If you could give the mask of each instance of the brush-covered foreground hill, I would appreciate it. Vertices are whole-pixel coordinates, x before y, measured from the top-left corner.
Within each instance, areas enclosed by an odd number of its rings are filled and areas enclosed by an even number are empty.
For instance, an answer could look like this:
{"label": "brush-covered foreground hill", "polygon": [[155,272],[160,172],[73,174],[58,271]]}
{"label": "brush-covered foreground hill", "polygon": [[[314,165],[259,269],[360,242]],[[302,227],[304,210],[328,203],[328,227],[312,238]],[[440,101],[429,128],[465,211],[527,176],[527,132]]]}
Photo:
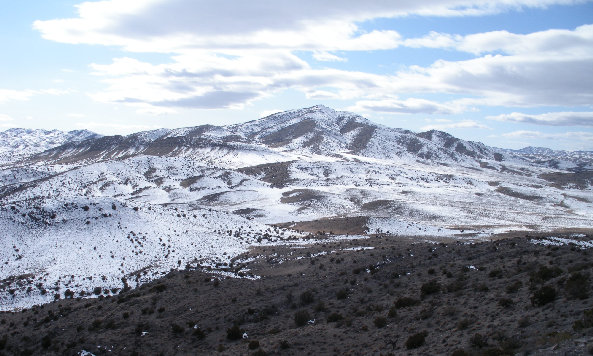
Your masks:
{"label": "brush-covered foreground hill", "polygon": [[[593,217],[592,162],[584,152],[576,156],[538,150],[522,152],[503,150],[459,139],[438,130],[419,133],[378,125],[357,115],[320,106],[275,114],[258,120],[230,126],[203,126],[142,132],[124,136],[101,136],[86,132],[35,134],[35,142],[47,142],[42,146],[19,141],[19,134],[0,140],[0,145],[8,153],[11,147],[34,147],[0,162],[0,309],[11,310],[70,296],[90,296],[98,288],[112,296],[179,269],[214,270],[223,275],[240,276],[232,259],[254,247],[313,243],[312,236],[325,234],[328,239],[349,239],[378,234],[389,238],[414,237],[471,241],[486,240],[511,231],[570,231],[589,234]],[[241,277],[258,278],[247,271],[241,271]]]}
{"label": "brush-covered foreground hill", "polygon": [[261,276],[256,280],[223,277],[216,273],[193,268],[171,272],[162,278],[116,295],[97,289],[100,298],[88,299],[73,297],[14,313],[0,313],[0,354],[11,355],[383,355],[585,355],[593,353],[593,311],[591,282],[593,267],[590,235],[518,237],[474,244],[451,240],[440,243],[428,243],[416,238],[397,238],[386,236],[333,241],[317,240],[315,244],[292,246],[281,245],[255,248],[233,260],[235,268]]}

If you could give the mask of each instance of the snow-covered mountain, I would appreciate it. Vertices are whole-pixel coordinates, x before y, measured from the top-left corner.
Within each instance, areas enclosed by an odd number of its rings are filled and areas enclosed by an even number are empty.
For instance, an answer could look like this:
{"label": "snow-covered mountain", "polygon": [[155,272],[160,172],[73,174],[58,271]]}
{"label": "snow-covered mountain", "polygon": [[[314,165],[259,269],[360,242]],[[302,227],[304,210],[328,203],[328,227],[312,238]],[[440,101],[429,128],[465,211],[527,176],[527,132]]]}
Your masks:
{"label": "snow-covered mountain", "polygon": [[87,130],[75,130],[67,132],[56,130],[29,129],[13,128],[0,133],[0,164],[15,162],[24,158],[70,142],[79,142],[91,138],[99,137],[100,135]]}
{"label": "snow-covered mountain", "polygon": [[[274,114],[259,120],[228,126],[202,126],[170,130],[166,129],[136,133],[126,136],[98,136],[88,133],[53,144],[34,148],[0,169],[0,280],[0,304],[5,310],[72,295],[91,294],[96,286],[109,293],[153,279],[174,268],[212,268],[220,273],[249,275],[234,258],[254,245],[312,242],[309,233],[333,232],[329,238],[347,238],[346,234],[376,234],[417,236],[421,238],[480,239],[508,231],[533,231],[563,229],[590,231],[593,214],[593,172],[567,156],[563,164],[553,165],[530,152],[509,151],[461,140],[438,130],[419,133],[377,125],[357,115],[320,106]],[[13,136],[5,144],[20,147],[19,137]],[[50,142],[39,133],[37,142]]]}

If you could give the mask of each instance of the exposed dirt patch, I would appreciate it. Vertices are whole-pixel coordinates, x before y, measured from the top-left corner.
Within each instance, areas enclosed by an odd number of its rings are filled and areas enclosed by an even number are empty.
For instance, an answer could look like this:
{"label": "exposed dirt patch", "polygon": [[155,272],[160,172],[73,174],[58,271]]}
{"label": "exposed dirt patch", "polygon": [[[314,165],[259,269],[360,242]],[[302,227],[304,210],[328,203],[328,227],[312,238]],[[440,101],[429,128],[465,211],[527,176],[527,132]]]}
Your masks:
{"label": "exposed dirt patch", "polygon": [[543,198],[539,196],[526,194],[519,192],[513,190],[507,187],[504,187],[500,186],[495,190],[498,192],[502,194],[517,198],[531,201],[542,200]]}
{"label": "exposed dirt patch", "polygon": [[364,216],[358,216],[355,217],[328,218],[310,221],[306,221],[291,223],[279,224],[278,226],[311,233],[314,234],[324,234],[328,233],[341,234],[366,234],[368,218]]}
{"label": "exposed dirt patch", "polygon": [[324,199],[324,194],[321,192],[309,189],[297,189],[281,193],[283,195],[279,202],[286,204],[303,203],[310,203],[313,201],[318,201]]}
{"label": "exposed dirt patch", "polygon": [[577,172],[573,173],[561,173],[563,172],[541,174],[539,177],[548,181],[551,182],[553,187],[560,188],[567,188],[574,187],[578,189],[585,189],[593,185],[593,171],[587,170]]}
{"label": "exposed dirt patch", "polygon": [[294,162],[290,161],[288,162],[284,162],[265,164],[236,169],[241,173],[258,177],[264,175],[260,179],[265,182],[270,183],[273,188],[282,188],[289,184],[292,180],[289,170],[290,165]]}

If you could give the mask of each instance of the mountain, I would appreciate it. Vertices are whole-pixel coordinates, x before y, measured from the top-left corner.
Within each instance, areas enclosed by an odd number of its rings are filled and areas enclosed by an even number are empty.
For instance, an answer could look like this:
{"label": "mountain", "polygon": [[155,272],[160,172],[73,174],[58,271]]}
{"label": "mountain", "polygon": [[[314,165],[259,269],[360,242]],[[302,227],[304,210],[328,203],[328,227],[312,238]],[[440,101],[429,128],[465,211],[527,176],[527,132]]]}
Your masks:
{"label": "mountain", "polygon": [[87,139],[100,137],[100,135],[87,130],[75,130],[67,132],[56,130],[27,129],[13,128],[0,133],[0,164],[5,164],[18,161],[24,158],[70,142],[79,142]]}
{"label": "mountain", "polygon": [[[258,278],[241,269],[236,257],[258,246],[304,244],[331,239],[347,239],[378,234],[393,238],[402,236],[439,241],[455,239],[480,241],[513,231],[533,232],[562,230],[588,234],[593,213],[593,171],[581,163],[568,160],[554,166],[543,152],[535,159],[531,153],[497,149],[478,142],[463,141],[441,131],[414,132],[382,126],[350,113],[319,106],[270,115],[255,121],[221,127],[209,125],[177,129],[163,129],[122,136],[100,136],[90,133],[34,133],[38,145],[0,167],[0,259],[0,307],[7,309],[29,306],[69,295],[90,295],[97,286],[109,292],[143,284],[176,269],[189,268],[207,270],[224,275]],[[26,147],[27,135],[12,134],[4,146]],[[62,137],[60,142],[51,139],[52,135]]]}
{"label": "mountain", "polygon": [[544,165],[555,168],[561,168],[575,170],[593,170],[593,152],[589,151],[574,151],[554,150],[547,148],[530,146],[519,150],[509,150],[509,152],[519,155],[532,162],[540,165]]}
{"label": "mountain", "polygon": [[271,115],[262,119],[241,124],[222,127],[207,125],[182,129],[168,130],[163,129],[124,136],[110,136],[82,142],[72,142],[55,148],[37,156],[37,160],[48,160],[57,162],[86,160],[99,161],[108,159],[130,157],[141,155],[162,156],[203,156],[204,150],[264,152],[264,154],[279,153],[314,155],[330,155],[350,154],[373,158],[388,159],[401,158],[449,162],[475,162],[480,159],[503,159],[500,153],[480,143],[463,141],[443,132],[431,131],[417,134],[407,130],[395,129],[376,124],[358,115],[345,112],[339,112],[324,106],[315,106],[310,108],[294,110]]}

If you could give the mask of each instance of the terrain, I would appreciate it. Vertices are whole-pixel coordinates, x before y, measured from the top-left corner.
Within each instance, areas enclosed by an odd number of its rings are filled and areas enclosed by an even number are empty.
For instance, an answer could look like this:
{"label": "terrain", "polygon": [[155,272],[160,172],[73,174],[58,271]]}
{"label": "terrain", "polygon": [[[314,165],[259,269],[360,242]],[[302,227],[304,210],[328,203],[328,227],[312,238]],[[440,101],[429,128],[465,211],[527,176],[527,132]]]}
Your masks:
{"label": "terrain", "polygon": [[591,301],[592,249],[591,236],[568,234],[551,237],[523,236],[479,243],[469,243],[452,240],[439,243],[426,243],[421,237],[395,238],[384,236],[344,240],[319,239],[316,244],[254,248],[233,260],[233,268],[260,276],[257,280],[225,277],[215,272],[192,268],[168,273],[165,277],[113,296],[100,290],[94,292],[101,297],[93,299],[72,298],[11,313],[0,313],[0,353],[22,355],[303,355],[582,355],[593,353],[593,311]]}
{"label": "terrain", "polygon": [[[401,335],[426,332],[426,345],[448,354],[456,344],[472,353],[497,348],[509,353],[503,341],[515,334],[493,335],[491,326],[506,324],[532,310],[537,327],[522,329],[527,339],[510,350],[530,351],[550,345],[551,340],[536,340],[535,334],[559,311],[558,324],[550,324],[545,330],[572,344],[590,327],[572,328],[578,317],[587,325],[586,297],[572,295],[566,285],[575,272],[588,284],[590,267],[586,262],[593,232],[593,153],[556,151],[531,147],[514,151],[462,140],[440,131],[415,132],[378,125],[358,115],[320,106],[279,113],[243,124],[154,130],[123,136],[103,136],[87,131],[69,132],[13,129],[0,133],[0,311],[4,311],[4,351],[35,350],[49,353],[106,352],[109,343],[120,345],[119,354],[149,349],[172,354],[171,344],[179,345],[178,354],[218,350],[232,354],[250,352],[241,341],[228,343],[224,339],[230,321],[243,328],[242,307],[258,312],[270,303],[275,324],[257,324],[254,330],[265,352],[274,352],[278,340],[265,331],[279,327],[288,343],[300,345],[303,329],[324,339],[351,333],[352,341],[339,339],[344,347],[322,353],[423,353],[428,349],[407,349]],[[330,304],[332,312],[341,313],[341,333],[328,335],[337,321],[294,328],[294,314],[305,306],[309,315],[325,321],[331,315],[298,302],[304,288],[313,288],[314,300]],[[492,318],[490,324],[476,323],[471,331],[490,341],[467,344],[466,328],[457,329],[447,318],[464,312],[443,312],[438,305],[474,305],[480,318]],[[184,322],[196,321],[202,340],[176,338],[190,333],[189,326],[171,322],[182,312],[151,311],[147,303],[181,307],[197,293],[207,298],[195,302],[208,311],[188,315]],[[127,345],[143,321],[138,315],[159,319],[154,333],[171,340],[160,349],[151,343]],[[438,291],[420,299],[423,308],[401,308],[396,319],[385,315],[399,295],[416,298],[424,283],[439,283]],[[540,283],[531,279],[541,266],[549,266],[552,260],[562,271]],[[536,292],[550,282],[555,290],[554,303],[531,302]],[[355,336],[364,328],[376,336],[376,347],[367,351]],[[106,320],[102,313],[125,313],[121,304],[131,300],[126,320]],[[464,293],[457,295],[446,286],[461,276]],[[333,302],[338,282],[345,285],[349,297]],[[521,281],[516,295],[505,297],[506,284]],[[460,331],[438,347],[434,336]],[[289,353],[313,352],[318,347],[304,344]],[[353,310],[369,303],[378,305],[373,313]],[[41,308],[52,311],[49,322],[39,322]],[[418,318],[419,310],[433,310],[434,320]],[[372,327],[378,317],[385,317],[390,328]],[[67,333],[60,339],[58,329],[80,332],[81,340]],[[101,320],[89,330],[83,317]],[[69,308],[63,324],[52,322],[62,320],[58,308]],[[405,270],[417,266],[416,278],[407,278]],[[400,336],[387,346],[388,329]],[[289,291],[296,300],[282,304]],[[366,290],[372,291],[368,299],[360,299]],[[243,296],[251,305],[236,303]],[[435,256],[427,250],[443,250]],[[358,312],[361,325],[353,321]],[[482,304],[484,297],[494,302]]]}

